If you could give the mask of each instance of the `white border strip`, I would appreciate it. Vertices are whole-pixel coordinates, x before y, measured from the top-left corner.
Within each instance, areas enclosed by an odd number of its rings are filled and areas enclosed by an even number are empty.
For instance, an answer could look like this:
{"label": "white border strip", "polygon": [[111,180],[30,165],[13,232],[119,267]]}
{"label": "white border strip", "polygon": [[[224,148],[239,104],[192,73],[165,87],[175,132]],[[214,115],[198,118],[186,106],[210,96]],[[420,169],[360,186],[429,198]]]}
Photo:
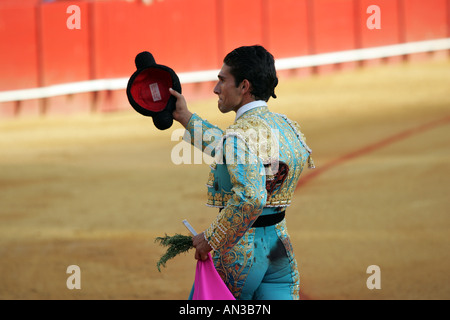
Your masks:
{"label": "white border strip", "polygon": [[336,52],[291,58],[282,59],[276,60],[276,70],[291,69],[324,65],[330,64],[366,60],[380,58],[426,52],[450,49],[450,38],[443,38],[445,39],[430,40],[428,41],[414,42],[376,47]]}
{"label": "white border strip", "polygon": [[[411,54],[414,53],[426,52],[450,49],[450,38],[440,39],[392,45],[344,51],[327,53],[298,57],[279,59],[275,62],[277,70],[283,70],[317,66],[330,64],[364,60]],[[0,102],[16,101],[45,98],[56,96],[88,92],[126,89],[129,77],[123,78],[92,80],[55,85],[37,88],[6,91],[0,92]],[[182,84],[191,83],[196,83],[216,80],[219,70],[209,70],[203,71],[179,73],[178,75]]]}

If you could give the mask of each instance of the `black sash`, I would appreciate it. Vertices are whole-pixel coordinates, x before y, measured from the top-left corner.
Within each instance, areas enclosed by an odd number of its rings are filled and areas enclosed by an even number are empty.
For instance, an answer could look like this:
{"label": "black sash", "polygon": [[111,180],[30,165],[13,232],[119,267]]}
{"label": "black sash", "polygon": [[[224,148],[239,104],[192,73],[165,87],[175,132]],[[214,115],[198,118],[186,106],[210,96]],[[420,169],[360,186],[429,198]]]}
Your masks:
{"label": "black sash", "polygon": [[264,215],[260,215],[256,220],[251,227],[252,228],[265,227],[274,225],[280,222],[284,219],[285,215],[285,211],[281,211],[281,212],[273,214]]}

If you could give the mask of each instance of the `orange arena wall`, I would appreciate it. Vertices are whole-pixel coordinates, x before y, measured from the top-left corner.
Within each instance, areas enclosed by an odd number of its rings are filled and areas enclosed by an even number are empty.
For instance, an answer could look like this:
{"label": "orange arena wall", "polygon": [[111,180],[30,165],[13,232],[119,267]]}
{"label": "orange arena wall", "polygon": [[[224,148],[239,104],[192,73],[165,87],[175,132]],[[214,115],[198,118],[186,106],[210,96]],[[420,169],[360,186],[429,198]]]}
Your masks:
{"label": "orange arena wall", "polygon": [[[129,77],[135,70],[134,59],[137,53],[146,50],[153,53],[158,63],[169,65],[178,73],[183,72],[220,69],[223,57],[230,51],[240,45],[260,44],[266,47],[277,59],[435,39],[450,38],[450,0],[250,0],[244,1],[230,0],[75,1],[0,0],[0,71],[0,92],[4,91],[43,87],[59,84],[89,80]],[[0,118],[28,115],[59,114],[112,111],[129,108],[124,89],[107,91],[88,92],[37,99],[0,102]],[[343,68],[355,68],[364,62],[346,62],[303,69],[300,73],[327,72]],[[381,12],[381,29],[368,29],[366,22],[370,15],[366,10],[371,5],[377,5]],[[80,8],[80,29],[69,29],[67,23],[72,14],[66,11],[71,4]],[[194,96],[211,90],[211,84],[192,84],[183,86],[188,95]],[[428,54],[414,54],[413,57],[427,57]],[[382,63],[378,59],[366,63]],[[398,57],[384,61],[399,61]],[[448,56],[448,49],[443,53]]]}

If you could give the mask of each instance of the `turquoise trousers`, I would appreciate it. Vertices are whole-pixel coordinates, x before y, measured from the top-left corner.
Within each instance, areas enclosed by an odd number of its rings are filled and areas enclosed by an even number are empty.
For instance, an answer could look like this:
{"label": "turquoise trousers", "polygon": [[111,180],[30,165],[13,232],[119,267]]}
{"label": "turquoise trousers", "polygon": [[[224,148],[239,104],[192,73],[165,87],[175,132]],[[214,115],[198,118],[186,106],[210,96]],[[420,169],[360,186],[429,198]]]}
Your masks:
{"label": "turquoise trousers", "polygon": [[290,300],[298,298],[293,292],[293,287],[299,287],[298,278],[293,275],[298,274],[296,262],[290,259],[282,242],[279,238],[274,226],[255,228],[253,260],[253,263],[250,269],[239,299],[246,300]]}
{"label": "turquoise trousers", "polygon": [[[297,265],[292,252],[287,253],[286,246],[280,238],[280,233],[276,231],[276,226],[252,228],[254,231],[252,261],[248,269],[246,279],[241,291],[237,299],[246,300],[288,300],[299,299],[299,279]],[[189,299],[192,299],[193,290],[193,286]]]}

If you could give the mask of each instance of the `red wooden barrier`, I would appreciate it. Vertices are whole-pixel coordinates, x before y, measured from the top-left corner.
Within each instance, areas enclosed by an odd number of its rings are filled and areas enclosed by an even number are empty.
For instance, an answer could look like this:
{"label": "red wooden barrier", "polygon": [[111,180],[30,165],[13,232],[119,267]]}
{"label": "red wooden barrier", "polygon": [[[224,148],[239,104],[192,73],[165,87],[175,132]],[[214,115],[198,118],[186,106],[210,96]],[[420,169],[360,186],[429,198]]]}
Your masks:
{"label": "red wooden barrier", "polygon": [[[128,77],[135,71],[134,58],[140,51],[148,50],[153,53],[158,63],[169,65],[177,72],[195,71],[220,68],[224,54],[241,45],[260,44],[266,46],[277,59],[409,42],[450,37],[450,0],[246,0],[173,0],[153,1],[149,6],[139,1],[61,1],[46,3],[36,0],[11,1],[3,0],[0,4],[0,71],[0,91],[28,88],[94,79]],[[68,97],[58,97],[41,100],[1,103],[0,114],[9,115],[66,112],[97,109],[104,111],[130,108],[123,90],[118,91],[78,94]],[[381,11],[381,29],[369,29],[365,23],[370,15],[366,9],[371,5],[377,5]],[[67,13],[67,8],[71,5],[79,6],[81,14],[81,29],[69,30],[66,23],[71,13]],[[185,86],[193,90],[210,89],[211,84]],[[319,73],[334,70],[336,65],[316,67]],[[341,63],[340,68],[355,68],[359,63]],[[388,61],[400,59],[389,57]],[[424,54],[411,56],[429,56]]]}
{"label": "red wooden barrier", "polygon": [[[40,38],[41,86],[47,86],[62,83],[81,81],[90,79],[91,72],[90,57],[90,41],[89,30],[91,29],[89,23],[89,9],[87,3],[77,2],[80,15],[80,25],[81,29],[70,29],[67,24],[67,20],[71,21],[70,17],[77,12],[69,10],[67,14],[67,8],[73,3],[63,2],[57,2],[53,3],[45,3],[39,6]],[[58,96],[45,99],[44,106],[45,112],[52,114],[64,114],[90,110],[90,93],[84,93],[71,96]]]}
{"label": "red wooden barrier", "polygon": [[[395,44],[401,42],[400,31],[401,26],[399,22],[399,1],[391,0],[378,0],[374,2],[373,0],[358,0],[358,24],[357,28],[359,29],[360,37],[360,47],[364,48]],[[367,26],[367,21],[373,13],[367,13],[367,8],[375,3],[380,9],[381,25],[381,29],[369,29]]]}
{"label": "red wooden barrier", "polygon": [[309,52],[309,30],[307,12],[307,0],[268,0],[266,9],[267,15],[265,22],[267,35],[265,36],[268,46],[268,50],[277,58],[283,58],[307,55]]}
{"label": "red wooden barrier", "polygon": [[[96,79],[125,77],[130,76],[135,70],[134,59],[137,53],[150,50],[159,64],[168,65],[177,72],[211,69],[217,68],[221,61],[218,57],[218,43],[216,17],[217,10],[215,1],[207,0],[172,0],[170,1],[156,2],[148,6],[141,3],[134,4],[126,2],[97,2],[91,4],[93,13],[92,17],[94,26],[93,43],[94,60],[93,58],[94,75]],[[100,110],[109,110],[129,108],[126,98],[122,91],[98,94]]]}
{"label": "red wooden barrier", "polygon": [[[264,12],[266,13],[265,26],[267,49],[274,55],[275,59],[286,58],[298,56],[305,56],[311,53],[311,39],[310,37],[312,29],[309,25],[308,10],[308,0],[267,0]],[[294,72],[292,70],[278,71],[279,76],[291,75],[295,72],[295,76],[309,76],[312,72],[312,68],[303,68]]]}
{"label": "red wooden barrier", "polygon": [[76,4],[80,8],[81,24],[80,22],[81,29],[69,29],[67,25],[67,21],[71,14],[65,12],[69,6],[67,2],[45,3],[39,7],[40,19],[40,44],[42,68],[42,81],[41,85],[46,86],[61,83],[86,80],[90,78],[90,60],[89,33],[88,4],[82,2]]}
{"label": "red wooden barrier", "polygon": [[434,39],[447,37],[448,13],[447,0],[429,0],[425,1],[421,0],[409,0],[404,2],[405,32],[406,30],[405,41],[408,42],[418,41],[426,39]]}
{"label": "red wooden barrier", "polygon": [[93,42],[95,78],[111,78],[128,76],[135,70],[134,59],[137,53],[146,50],[152,52],[158,62],[162,64],[169,64],[177,72],[189,71],[216,68],[219,61],[217,54],[216,6],[215,1],[207,0],[173,0],[169,1],[157,2],[147,6],[140,3],[116,2],[98,2],[92,3],[93,11]]}
{"label": "red wooden barrier", "polygon": [[38,85],[38,54],[36,26],[37,24],[36,15],[36,11],[33,6],[16,4],[2,7],[0,11],[0,43],[1,47],[0,54],[0,68],[1,72],[0,83],[0,91],[37,87]]}
{"label": "red wooden barrier", "polygon": [[[308,3],[311,7],[312,15],[312,34],[313,38],[312,49],[313,53],[322,53],[355,49],[357,44],[355,18],[355,1],[343,0],[315,0]],[[334,64],[329,66],[320,66],[318,69],[319,72],[327,72],[331,71],[335,68]],[[352,68],[356,66],[356,63],[351,62],[340,65],[345,68]]]}
{"label": "red wooden barrier", "polygon": [[[359,34],[359,40],[358,47],[363,48],[374,47],[395,44],[403,42],[404,26],[403,20],[400,16],[400,1],[404,0],[378,0],[375,2],[372,0],[359,0],[357,4],[357,14],[356,18],[357,24],[357,31]],[[367,9],[375,3],[378,6],[380,14],[381,22],[380,29],[372,29],[367,26],[367,20],[377,12],[373,11],[367,12]],[[368,61],[364,61],[363,65],[374,65],[383,63],[381,58]],[[401,61],[402,57],[392,57],[388,58],[389,62]]]}
{"label": "red wooden barrier", "polygon": [[[448,5],[449,1],[443,0],[431,0],[427,1],[425,6],[423,1],[413,0],[409,0],[404,2],[405,42],[419,41],[423,39],[430,39],[443,38],[447,36],[447,25],[449,17],[449,10]],[[427,59],[430,54],[428,53],[420,53],[407,56],[409,60],[420,60]]]}
{"label": "red wooden barrier", "polygon": [[221,39],[219,55],[223,58],[228,53],[237,47],[245,45],[252,45],[257,44],[266,45],[263,24],[263,12],[262,5],[265,0],[248,0],[244,1],[240,0],[219,0],[219,6],[220,23],[219,38]]}
{"label": "red wooden barrier", "polygon": [[[26,88],[33,88],[39,86],[38,46],[36,28],[37,22],[36,13],[36,9],[32,6],[26,3],[10,3],[2,5],[0,12],[0,68],[1,72],[0,81],[0,91],[12,90]],[[39,102],[36,100],[28,100],[20,103],[16,102],[8,102],[0,103],[0,117],[20,115],[20,114],[35,115],[39,114]]]}

